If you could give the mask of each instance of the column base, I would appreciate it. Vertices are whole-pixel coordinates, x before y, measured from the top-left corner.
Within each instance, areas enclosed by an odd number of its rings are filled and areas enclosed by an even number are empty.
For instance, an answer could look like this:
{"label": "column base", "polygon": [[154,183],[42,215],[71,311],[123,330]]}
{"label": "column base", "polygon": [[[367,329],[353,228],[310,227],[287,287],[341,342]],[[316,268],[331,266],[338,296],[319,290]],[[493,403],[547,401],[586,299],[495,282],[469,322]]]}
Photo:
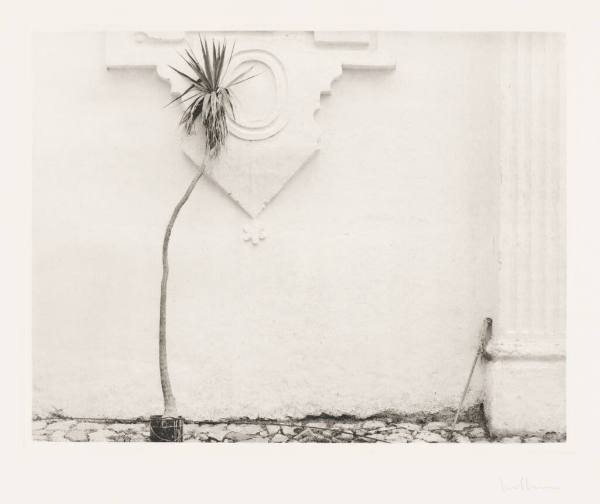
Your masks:
{"label": "column base", "polygon": [[484,408],[490,434],[500,436],[515,434],[542,434],[548,432],[566,433],[565,388],[565,351],[560,343],[531,343],[514,342],[494,343],[487,349],[487,356]]}

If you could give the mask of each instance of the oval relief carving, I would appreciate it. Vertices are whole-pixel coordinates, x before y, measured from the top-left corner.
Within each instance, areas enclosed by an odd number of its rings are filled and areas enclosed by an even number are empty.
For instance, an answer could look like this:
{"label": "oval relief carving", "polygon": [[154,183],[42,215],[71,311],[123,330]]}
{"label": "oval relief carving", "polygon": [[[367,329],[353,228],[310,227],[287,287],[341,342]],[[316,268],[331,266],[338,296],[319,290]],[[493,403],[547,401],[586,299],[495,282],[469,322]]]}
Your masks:
{"label": "oval relief carving", "polygon": [[234,87],[236,114],[235,118],[230,116],[229,130],[232,135],[244,140],[261,140],[274,136],[285,127],[288,120],[287,102],[288,94],[285,68],[279,59],[267,50],[250,49],[238,51],[233,57],[230,65],[232,76],[253,66],[248,74],[257,76],[246,81],[242,85]]}

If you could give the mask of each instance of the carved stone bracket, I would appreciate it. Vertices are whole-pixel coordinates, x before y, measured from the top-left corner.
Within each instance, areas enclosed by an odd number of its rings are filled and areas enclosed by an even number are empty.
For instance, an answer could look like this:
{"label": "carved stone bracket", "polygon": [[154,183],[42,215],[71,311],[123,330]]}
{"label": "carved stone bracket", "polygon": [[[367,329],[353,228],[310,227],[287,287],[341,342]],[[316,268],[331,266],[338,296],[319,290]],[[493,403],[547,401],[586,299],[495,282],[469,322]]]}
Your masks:
{"label": "carved stone bracket", "polygon": [[[250,217],[256,217],[318,149],[320,132],[314,116],[320,105],[320,95],[331,93],[331,83],[342,75],[343,69],[368,70],[394,70],[395,62],[376,49],[375,34],[360,32],[337,33],[329,32],[304,33],[238,32],[234,34],[202,33],[203,37],[235,40],[236,54],[231,63],[231,71],[252,66],[257,77],[235,88],[237,103],[236,119],[229,117],[231,136],[219,159],[209,162],[207,173]],[[187,86],[184,79],[171,69],[169,65],[182,69],[185,65],[176,53],[187,46],[199,53],[198,32],[111,32],[106,37],[106,63],[108,68],[137,67],[156,68],[159,76],[169,82],[172,95],[180,94]],[[190,136],[181,133],[181,144],[185,153],[195,164],[200,164],[204,153],[203,131]]]}

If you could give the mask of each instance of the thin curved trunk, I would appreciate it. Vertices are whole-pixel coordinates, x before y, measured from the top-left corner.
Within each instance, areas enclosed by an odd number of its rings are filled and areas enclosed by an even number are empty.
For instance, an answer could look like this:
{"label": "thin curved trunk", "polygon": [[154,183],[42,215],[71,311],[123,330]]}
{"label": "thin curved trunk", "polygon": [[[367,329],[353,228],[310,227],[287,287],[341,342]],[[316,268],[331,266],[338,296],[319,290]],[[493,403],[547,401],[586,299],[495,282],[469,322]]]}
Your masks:
{"label": "thin curved trunk", "polygon": [[166,229],[163,242],[162,253],[162,275],[160,299],[159,345],[159,362],[161,383],[165,408],[163,416],[168,417],[177,417],[177,412],[176,401],[172,389],[169,376],[167,359],[166,336],[166,314],[167,292],[167,284],[169,271],[168,258],[168,247],[173,227],[176,219],[181,209],[188,199],[204,172],[206,159],[203,161],[199,171],[194,177],[183,196],[174,209]]}

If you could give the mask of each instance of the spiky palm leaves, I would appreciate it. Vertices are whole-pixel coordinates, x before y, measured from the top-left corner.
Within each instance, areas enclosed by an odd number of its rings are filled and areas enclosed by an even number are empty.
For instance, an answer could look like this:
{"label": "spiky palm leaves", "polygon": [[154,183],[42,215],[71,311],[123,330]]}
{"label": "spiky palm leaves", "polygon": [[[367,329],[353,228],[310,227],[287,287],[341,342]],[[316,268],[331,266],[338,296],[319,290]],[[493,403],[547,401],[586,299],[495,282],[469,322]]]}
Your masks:
{"label": "spiky palm leaves", "polygon": [[252,68],[251,67],[230,78],[228,82],[224,82],[228,73],[235,46],[229,52],[226,42],[213,42],[210,50],[207,42],[200,37],[202,59],[198,58],[191,50],[185,50],[186,56],[179,54],[195,75],[189,75],[171,66],[173,70],[186,79],[191,84],[180,95],[170,102],[190,102],[181,116],[180,123],[188,135],[194,133],[198,119],[204,128],[206,139],[206,147],[210,157],[217,157],[228,135],[227,112],[235,117],[231,88],[253,77],[248,75]]}

